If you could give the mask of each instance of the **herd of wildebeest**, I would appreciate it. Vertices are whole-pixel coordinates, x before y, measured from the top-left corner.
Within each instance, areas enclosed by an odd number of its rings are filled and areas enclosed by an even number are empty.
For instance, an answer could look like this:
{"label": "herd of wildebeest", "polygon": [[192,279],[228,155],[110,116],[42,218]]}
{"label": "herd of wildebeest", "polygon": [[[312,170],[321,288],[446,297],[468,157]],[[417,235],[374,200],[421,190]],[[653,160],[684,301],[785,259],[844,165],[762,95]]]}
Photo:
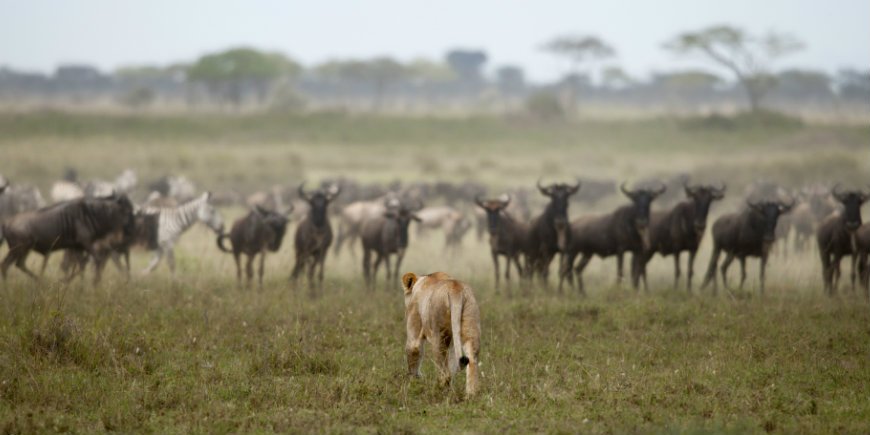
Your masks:
{"label": "herd of wildebeest", "polygon": [[[294,238],[295,263],[289,276],[294,283],[304,272],[312,290],[322,286],[328,253],[362,247],[362,272],[367,286],[372,287],[381,264],[386,269],[387,285],[398,282],[402,261],[409,244],[409,228],[413,222],[419,233],[438,228],[444,231],[446,254],[461,247],[462,239],[476,229],[479,238],[488,237],[494,269],[496,291],[502,287],[501,267],[508,282],[513,268],[524,286],[536,281],[547,287],[552,261],[557,258],[559,291],[566,283],[585,295],[583,273],[591,258],[616,256],[617,280],[623,280],[625,255],[630,253],[629,273],[632,286],[647,288],[647,264],[655,254],[674,258],[674,284],[679,287],[681,276],[681,254],[687,253],[686,289],[692,291],[695,257],[704,238],[711,206],[726,196],[726,184],[695,184],[682,175],[662,182],[642,181],[629,188],[626,183],[596,180],[543,184],[487,195],[487,187],[475,182],[454,183],[366,184],[347,179],[325,180],[316,188],[278,186],[246,196],[230,192],[200,193],[186,177],[166,176],[147,185],[147,197],[136,203],[131,199],[138,180],[134,171],[126,170],[114,181],[78,181],[75,171],[69,170],[64,179],[53,184],[48,206],[37,188],[12,183],[0,175],[0,241],[9,247],[0,267],[4,281],[12,264],[35,280],[40,278],[27,267],[28,254],[34,250],[43,256],[42,273],[52,252],[64,250],[61,265],[66,280],[82,275],[89,263],[94,265],[94,282],[99,282],[104,265],[111,259],[129,278],[131,248],[143,247],[154,255],[145,272],[150,272],[164,260],[175,273],[174,247],[183,233],[198,221],[207,225],[217,234],[217,247],[234,257],[239,285],[252,283],[255,263],[258,259],[258,282],[262,286],[265,254],[280,250],[290,222],[297,222]],[[718,217],[711,226],[712,254],[701,286],[716,292],[718,271],[726,288],[729,265],[736,259],[741,267],[740,287],[746,279],[746,258],[760,258],[760,291],[764,292],[765,268],[777,242],[782,246],[776,251],[818,249],[825,293],[836,293],[842,257],[851,258],[851,285],[867,288],[870,281],[870,224],[862,224],[861,205],[870,198],[870,191],[815,184],[791,189],[767,182],[755,182],[744,190],[736,210]],[[608,213],[568,218],[571,203],[590,206],[615,193],[623,195],[622,204]],[[245,204],[251,210],[226,230],[218,206]],[[543,210],[533,213],[531,203],[544,202]]]}

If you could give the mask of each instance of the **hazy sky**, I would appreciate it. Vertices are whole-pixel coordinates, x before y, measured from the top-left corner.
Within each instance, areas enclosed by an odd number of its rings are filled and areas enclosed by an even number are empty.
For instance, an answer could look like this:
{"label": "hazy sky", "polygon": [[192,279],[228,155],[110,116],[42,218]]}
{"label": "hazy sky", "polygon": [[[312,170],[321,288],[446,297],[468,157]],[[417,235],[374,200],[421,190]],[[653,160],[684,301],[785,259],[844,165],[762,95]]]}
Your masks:
{"label": "hazy sky", "polygon": [[556,35],[568,33],[594,33],[613,43],[620,56],[611,62],[639,75],[675,67],[677,60],[661,48],[661,43],[679,31],[720,23],[733,23],[755,32],[771,30],[791,32],[807,43],[807,50],[777,64],[833,71],[846,66],[870,69],[870,0],[617,0],[603,1],[559,0],[450,0],[428,1],[402,0],[317,0],[295,1],[242,0],[234,1],[200,0],[0,0],[0,63],[21,69],[49,72],[59,63],[86,62],[107,70],[128,64],[167,63],[191,59],[201,54],[231,46],[246,45],[282,51],[308,65],[331,58],[364,57],[389,54],[405,61],[417,57],[441,58],[448,48],[463,47],[486,49],[490,56],[489,68],[504,64],[521,64],[533,80],[548,80],[565,73],[566,64],[539,50],[540,44]]}

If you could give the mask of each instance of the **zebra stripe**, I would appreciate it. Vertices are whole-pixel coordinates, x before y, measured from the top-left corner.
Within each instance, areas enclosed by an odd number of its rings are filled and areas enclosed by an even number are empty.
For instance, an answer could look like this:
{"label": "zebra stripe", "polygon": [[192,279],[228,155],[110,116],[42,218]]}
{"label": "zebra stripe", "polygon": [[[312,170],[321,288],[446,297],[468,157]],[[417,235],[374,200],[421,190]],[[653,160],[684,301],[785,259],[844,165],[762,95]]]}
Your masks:
{"label": "zebra stripe", "polygon": [[149,214],[158,214],[158,241],[159,246],[174,245],[183,233],[193,225],[198,219],[198,213],[201,208],[207,205],[207,194],[186,203],[173,208],[148,208],[144,209],[144,213]]}

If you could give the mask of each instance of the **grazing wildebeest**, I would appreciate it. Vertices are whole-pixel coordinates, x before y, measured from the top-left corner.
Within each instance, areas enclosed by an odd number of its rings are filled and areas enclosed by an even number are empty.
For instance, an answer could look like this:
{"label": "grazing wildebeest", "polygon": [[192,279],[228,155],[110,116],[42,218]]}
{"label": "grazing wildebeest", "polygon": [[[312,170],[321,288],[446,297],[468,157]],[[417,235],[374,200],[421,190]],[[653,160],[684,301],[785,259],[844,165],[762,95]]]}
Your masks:
{"label": "grazing wildebeest", "polygon": [[349,244],[351,251],[356,240],[360,237],[362,228],[366,221],[380,217],[388,210],[396,210],[399,206],[400,201],[395,193],[388,193],[386,196],[376,199],[368,201],[359,201],[349,204],[342,209],[339,218],[338,233],[336,237],[335,254],[338,255],[342,247],[345,243]]}
{"label": "grazing wildebeest", "polygon": [[649,233],[649,248],[646,252],[639,272],[646,288],[646,263],[657,253],[664,257],[673,255],[675,271],[674,287],[678,289],[681,272],[680,267],[680,256],[683,251],[688,251],[687,270],[687,290],[692,291],[692,280],[694,273],[694,260],[705,231],[710,207],[713,201],[720,200],[724,197],[726,187],[716,188],[712,186],[691,186],[687,184],[683,186],[688,200],[679,203],[668,211],[652,212],[650,216]]}
{"label": "grazing wildebeest", "polygon": [[835,186],[832,192],[833,196],[845,207],[841,213],[833,213],[821,222],[817,231],[817,240],[822,266],[825,292],[829,295],[833,295],[836,291],[839,283],[841,259],[845,256],[850,256],[852,261],[851,276],[851,286],[854,291],[857,269],[858,256],[855,235],[856,230],[862,225],[861,206],[870,198],[870,194],[856,190],[841,192]]}
{"label": "grazing wildebeest", "polygon": [[309,205],[309,213],[299,224],[296,231],[294,241],[296,258],[295,265],[289,279],[295,283],[303,269],[308,263],[308,279],[310,288],[314,289],[314,276],[315,268],[319,266],[318,275],[318,286],[323,285],[325,257],[332,242],[333,233],[328,217],[328,206],[340,193],[340,188],[334,186],[326,190],[320,189],[310,193],[304,191],[304,181],[298,188],[299,196]]}
{"label": "grazing wildebeest", "polygon": [[143,213],[156,216],[157,222],[156,232],[157,236],[153,259],[143,272],[145,274],[152,272],[158,265],[161,259],[165,254],[170,272],[174,275],[175,267],[174,247],[181,235],[198,221],[202,222],[212,229],[216,234],[223,234],[223,220],[221,215],[210,202],[211,192],[206,192],[199,197],[173,208],[144,208]]}
{"label": "grazing wildebeest", "polygon": [[760,292],[764,293],[765,271],[771,249],[776,239],[776,228],[779,217],[789,212],[795,205],[794,199],[788,205],[779,200],[770,200],[761,202],[747,201],[748,207],[741,212],[723,215],[716,220],[712,228],[713,242],[713,251],[709,265],[702,288],[706,288],[712,281],[714,295],[717,290],[716,270],[719,258],[722,251],[726,252],[726,257],[721,267],[721,271],[723,283],[727,289],[727,271],[735,257],[739,259],[741,268],[741,278],[740,287],[742,288],[746,278],[745,265],[746,257],[760,257]]}
{"label": "grazing wildebeest", "polygon": [[[585,294],[582,273],[594,255],[604,258],[614,255],[617,257],[617,283],[623,280],[623,259],[626,252],[633,253],[633,262],[638,263],[649,246],[649,223],[651,203],[667,189],[663,184],[659,189],[642,189],[628,190],[623,183],[620,187],[621,192],[631,200],[631,204],[624,205],[609,214],[583,217],[575,220],[571,223],[567,236],[560,245],[564,256],[560,265],[560,290],[565,279],[573,286],[575,272],[577,275],[578,289]],[[578,254],[583,255],[574,271],[573,266]],[[637,276],[632,276],[632,283],[637,287]],[[640,266],[634,266],[633,271],[636,275]]]}
{"label": "grazing wildebeest", "polygon": [[133,224],[133,205],[125,195],[106,198],[84,198],[60,203],[38,210],[19,214],[4,223],[2,233],[9,247],[9,251],[0,268],[4,281],[9,267],[14,264],[31,278],[38,278],[26,266],[26,260],[31,249],[47,257],[53,251],[67,249],[88,252],[95,260],[96,266],[95,283],[99,282],[106,256],[99,248],[99,242],[106,237],[118,231],[131,233]]}
{"label": "grazing wildebeest", "polygon": [[[242,286],[242,270],[240,261],[242,254],[247,255],[246,272],[248,286],[254,276],[253,263],[257,256],[260,256],[258,275],[258,286],[262,289],[265,257],[268,251],[275,252],[279,250],[286,232],[288,221],[288,215],[292,212],[291,208],[281,213],[255,205],[247,215],[235,221],[229,233],[219,235],[217,239],[218,246],[222,251],[233,254],[237,272],[238,285]],[[229,239],[232,245],[232,249],[227,249],[224,245],[224,239]]]}
{"label": "grazing wildebeest", "polygon": [[551,199],[544,211],[529,222],[528,236],[523,250],[526,270],[525,275],[531,279],[536,273],[547,287],[548,285],[549,268],[553,258],[560,250],[560,243],[563,247],[569,229],[568,212],[569,198],[579,190],[581,185],[579,181],[573,186],[561,183],[552,184],[546,187],[542,186],[539,179],[537,186],[541,194]]}
{"label": "grazing wildebeest", "polygon": [[515,264],[518,273],[521,278],[524,271],[520,260],[523,246],[525,246],[528,233],[527,225],[514,219],[510,214],[505,211],[511,202],[511,197],[503,194],[502,198],[485,200],[476,197],[475,202],[486,214],[488,232],[490,236],[489,242],[494,266],[496,291],[500,290],[499,271],[499,256],[505,256],[505,281],[510,281],[511,261]]}
{"label": "grazing wildebeest", "polygon": [[[420,221],[415,212],[423,208],[423,203],[418,201],[415,207],[410,207],[405,204],[401,204],[395,209],[387,209],[382,216],[366,221],[363,226],[361,233],[363,252],[363,270],[366,283],[369,288],[373,288],[376,279],[376,275],[382,261],[385,263],[386,277],[385,285],[389,288],[397,278],[404,255],[408,245],[408,227],[411,221]],[[391,272],[390,257],[394,253],[396,257],[395,272]],[[376,256],[372,271],[371,261],[373,252]]]}

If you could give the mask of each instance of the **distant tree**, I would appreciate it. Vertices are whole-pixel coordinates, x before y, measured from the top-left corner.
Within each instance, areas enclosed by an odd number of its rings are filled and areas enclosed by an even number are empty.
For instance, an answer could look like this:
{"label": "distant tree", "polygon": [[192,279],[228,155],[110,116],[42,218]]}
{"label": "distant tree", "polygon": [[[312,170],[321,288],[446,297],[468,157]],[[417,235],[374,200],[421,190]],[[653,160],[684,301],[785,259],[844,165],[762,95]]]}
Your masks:
{"label": "distant tree", "polygon": [[496,71],[496,75],[498,86],[501,91],[506,93],[519,92],[525,88],[525,76],[522,68],[515,66],[507,65],[501,67]]}
{"label": "distant tree", "polygon": [[151,88],[145,87],[138,87],[121,96],[120,101],[123,104],[133,109],[141,109],[152,104],[156,98],[155,92]]}
{"label": "distant tree", "polygon": [[263,102],[272,83],[280,77],[295,76],[300,72],[301,67],[293,61],[278,53],[268,53],[249,48],[235,48],[222,52],[206,55],[197,60],[187,71],[187,78],[192,81],[203,83],[211,94],[222,100],[232,102],[237,108],[242,102],[245,85],[252,87],[255,91],[258,101]]}
{"label": "distant tree", "polygon": [[801,50],[805,47],[801,42],[792,36],[785,34],[769,33],[763,36],[752,35],[741,29],[726,25],[718,25],[701,30],[682,33],[664,44],[665,49],[681,55],[700,55],[731,71],[746,93],[751,111],[756,112],[760,109],[763,97],[775,86],[776,80],[770,69],[770,63],[776,59]]}
{"label": "distant tree", "polygon": [[636,80],[632,77],[620,67],[616,66],[610,66],[603,69],[601,73],[601,83],[604,88],[609,89],[624,89],[635,85]]}
{"label": "distant tree", "polygon": [[[601,60],[612,57],[616,54],[614,49],[605,41],[595,36],[588,35],[580,36],[560,36],[544,44],[542,49],[555,55],[567,59],[570,64],[570,71],[569,76],[580,77],[582,64]],[[575,80],[562,81],[567,84],[567,106],[572,112],[576,110],[577,102],[577,95],[579,91]]]}
{"label": "distant tree", "polygon": [[315,72],[323,79],[341,82],[369,84],[373,87],[374,95],[374,104],[376,108],[381,106],[384,94],[389,85],[402,80],[408,76],[408,71],[406,67],[397,61],[387,57],[380,57],[368,60],[335,60],[324,63],[315,68]]}
{"label": "distant tree", "polygon": [[485,52],[476,50],[463,50],[457,49],[448,52],[445,59],[450,68],[455,72],[459,79],[465,82],[478,82],[482,80],[482,69],[488,59]]}
{"label": "distant tree", "polygon": [[408,78],[417,82],[428,83],[434,83],[445,82],[455,80],[457,76],[450,66],[444,63],[421,58],[413,61],[406,65],[406,71]]}
{"label": "distant tree", "polygon": [[838,72],[836,80],[837,84],[837,90],[840,97],[849,100],[861,101],[867,103],[870,99],[870,70],[862,71],[851,69],[845,69]]}
{"label": "distant tree", "polygon": [[777,81],[776,92],[786,97],[808,99],[828,99],[833,96],[832,85],[832,78],[822,71],[818,71],[792,69],[781,72],[777,76]]}

